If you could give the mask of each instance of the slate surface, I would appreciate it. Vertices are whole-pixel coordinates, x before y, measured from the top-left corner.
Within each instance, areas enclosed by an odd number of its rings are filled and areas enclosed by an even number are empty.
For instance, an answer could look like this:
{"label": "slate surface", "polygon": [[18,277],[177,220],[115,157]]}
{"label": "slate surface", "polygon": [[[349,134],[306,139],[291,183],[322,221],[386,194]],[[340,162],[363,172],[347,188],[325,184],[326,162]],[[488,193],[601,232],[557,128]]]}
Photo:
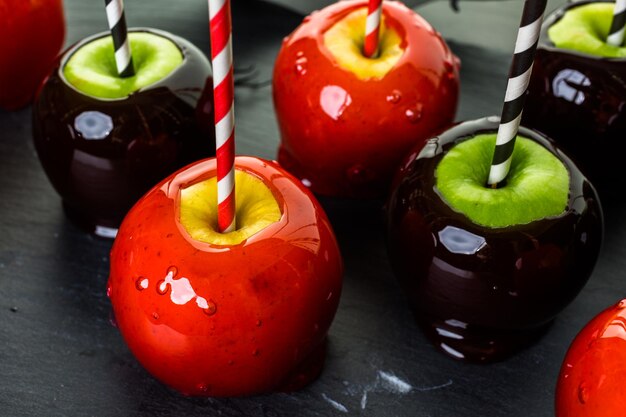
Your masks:
{"label": "slate surface", "polygon": [[[343,252],[346,269],[342,302],[331,330],[327,365],[321,378],[301,392],[240,399],[193,399],[181,397],[150,377],[131,356],[117,330],[109,323],[110,305],[105,293],[110,242],[83,233],[65,218],[59,199],[40,168],[31,139],[29,108],[12,113],[0,112],[0,381],[0,416],[297,416],[335,416],[346,415],[431,417],[468,416],[552,416],[555,380],[566,349],[578,330],[596,313],[626,294],[626,245],[624,241],[626,230],[622,204],[605,200],[607,230],[604,248],[595,272],[580,296],[560,315],[548,333],[537,344],[506,361],[487,366],[469,365],[448,359],[436,351],[414,325],[410,313],[388,265],[379,204],[324,200]],[[521,1],[502,2],[463,3],[461,14],[452,13],[446,2],[430,3],[418,9],[448,40],[463,62],[459,120],[499,113],[509,60],[521,9]],[[255,1],[235,1],[235,51],[238,65],[255,64],[261,80],[270,78],[273,60],[282,40],[302,19],[293,12]],[[208,52],[206,2],[153,0],[149,2],[127,1],[128,23],[132,26],[154,26],[182,35]],[[278,137],[269,88],[237,90],[238,152],[274,158]],[[106,28],[101,2],[65,1],[69,43]],[[305,0],[293,2],[295,7],[307,7]]]}

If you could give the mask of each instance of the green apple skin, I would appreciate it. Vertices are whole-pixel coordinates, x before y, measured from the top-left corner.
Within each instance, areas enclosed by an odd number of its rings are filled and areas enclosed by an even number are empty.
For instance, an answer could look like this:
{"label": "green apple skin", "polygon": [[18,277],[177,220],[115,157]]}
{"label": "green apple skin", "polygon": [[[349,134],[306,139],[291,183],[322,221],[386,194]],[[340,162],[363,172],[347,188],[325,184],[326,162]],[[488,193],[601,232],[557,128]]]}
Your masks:
{"label": "green apple skin", "polygon": [[[406,293],[419,325],[442,352],[457,359],[478,362],[489,362],[507,357],[532,341],[559,312],[573,300],[589,278],[599,253],[603,234],[603,216],[598,196],[594,188],[570,159],[547,138],[530,129],[520,128],[521,144],[528,145],[527,140],[540,147],[541,153],[529,146],[526,155],[530,160],[514,162],[511,173],[521,178],[506,183],[501,190],[487,189],[485,171],[490,168],[492,151],[488,148],[498,127],[498,117],[462,123],[448,130],[411,153],[396,176],[387,207],[388,252],[393,270]],[[487,213],[497,218],[489,221],[510,223],[516,206],[523,215],[517,223],[499,228],[478,223],[450,204],[442,191],[442,181],[460,189],[445,192],[472,201],[472,196],[458,194],[490,193],[481,201],[475,200],[474,204],[491,205]],[[565,208],[557,201],[552,208],[561,213],[527,222],[526,213],[538,214],[546,204],[545,190],[528,188],[543,186],[541,178],[546,170],[551,174],[546,180],[565,184]],[[454,150],[460,146],[460,153],[475,152],[464,160],[454,156]],[[508,203],[489,195],[503,193],[510,191]],[[459,163],[457,168],[441,166],[447,156],[446,164]],[[509,204],[508,212],[498,210],[501,203]],[[532,165],[548,163],[549,168]],[[518,158],[525,154],[517,148]],[[470,164],[478,164],[474,171]],[[442,176],[442,169],[450,172]],[[518,187],[521,192],[513,197]],[[464,176],[467,184],[461,184]],[[566,173],[559,172],[564,166]]]}
{"label": "green apple skin", "polygon": [[176,44],[166,37],[151,32],[131,32],[128,36],[135,73],[132,77],[120,78],[116,67],[112,37],[108,36],[95,39],[75,50],[64,65],[63,73],[67,81],[81,92],[99,98],[123,98],[164,78],[183,63],[183,53]]}
{"label": "green apple skin", "polygon": [[602,2],[584,4],[570,9],[555,23],[548,30],[548,35],[553,44],[558,48],[576,51],[583,53],[606,58],[626,58],[626,46],[614,46],[606,43],[607,37],[613,17],[614,3]]}
{"label": "green apple skin", "polygon": [[563,163],[554,155],[537,143],[524,137],[517,137],[509,173],[505,183],[496,189],[486,186],[490,168],[488,161],[492,161],[496,140],[496,133],[480,134],[469,140],[464,141],[451,148],[443,157],[436,169],[436,186],[441,195],[452,208],[468,217],[474,223],[493,228],[521,225],[545,218],[559,216],[567,209],[569,186],[569,174]]}
{"label": "green apple skin", "polygon": [[576,50],[557,47],[549,35],[554,27],[564,20],[566,15],[587,7],[606,4],[612,9],[614,2],[577,1],[563,5],[545,18],[535,58],[522,124],[545,134],[558,143],[559,147],[574,159],[579,167],[597,188],[604,200],[623,201],[626,195],[623,191],[623,156],[626,151],[626,57],[616,58],[594,55]]}
{"label": "green apple skin", "polygon": [[[89,52],[89,45],[109,37],[109,32],[103,32],[82,40],[62,54],[40,88],[33,105],[33,136],[38,156],[49,179],[62,198],[68,216],[86,230],[107,237],[112,237],[127,212],[138,199],[158,181],[185,165],[215,153],[211,66],[205,55],[187,40],[166,32],[148,28],[130,29],[131,38],[147,36],[148,41],[166,39],[165,45],[174,44],[173,55],[182,55],[182,61],[163,77],[119,98],[98,97],[80,90],[67,79],[65,68],[72,59],[91,57],[99,62],[99,54],[87,54],[81,58],[79,51]],[[102,64],[100,80],[110,78],[110,86],[94,83],[83,85],[92,88],[92,93],[103,95],[103,89],[109,88],[109,92],[116,91],[127,82],[136,84],[142,77],[157,74],[167,65],[154,61],[159,57],[167,58],[169,53],[162,51],[138,59],[138,75],[132,79],[122,81],[113,74],[112,62]],[[75,67],[68,73],[78,76],[97,73],[97,63],[81,70]],[[132,53],[142,55],[155,45],[151,44],[143,48],[139,47]],[[147,62],[154,62],[155,68],[151,69]]]}

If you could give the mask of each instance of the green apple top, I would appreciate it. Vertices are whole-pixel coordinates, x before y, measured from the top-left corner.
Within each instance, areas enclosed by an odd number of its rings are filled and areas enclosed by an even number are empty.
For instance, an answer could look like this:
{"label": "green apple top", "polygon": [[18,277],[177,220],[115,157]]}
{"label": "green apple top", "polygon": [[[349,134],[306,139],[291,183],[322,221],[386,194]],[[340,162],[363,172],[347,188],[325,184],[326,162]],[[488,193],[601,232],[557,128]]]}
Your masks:
{"label": "green apple top", "polygon": [[340,67],[353,73],[361,79],[382,78],[390,71],[399,60],[405,50],[401,47],[402,41],[396,30],[386,25],[384,14],[381,18],[379,37],[379,55],[371,58],[366,57],[362,52],[365,38],[365,26],[367,15],[367,8],[361,8],[349,14],[328,29],[325,33],[323,38],[324,44]]}
{"label": "green apple top", "polygon": [[63,74],[68,82],[82,93],[100,98],[111,99],[124,98],[131,94],[164,78],[180,65],[183,61],[183,54],[177,45],[172,41],[162,36],[146,32],[132,32],[128,34],[135,71],[135,75],[127,78],[120,78],[116,68],[112,36],[107,36],[96,39],[77,49],[68,60],[63,69]]}
{"label": "green apple top", "polygon": [[196,240],[211,244],[228,246],[237,245],[268,226],[280,220],[282,214],[277,201],[272,192],[260,179],[253,175],[237,169],[235,175],[236,189],[235,187],[236,219],[237,227],[235,231],[227,233],[220,233],[217,228],[217,190],[216,177],[205,180],[181,190],[180,201],[180,222],[191,237]]}
{"label": "green apple top", "polygon": [[609,58],[621,58],[626,57],[626,46],[616,47],[605,42],[612,22],[614,3],[591,3],[570,8],[563,17],[548,29],[548,36],[555,46],[562,49],[572,50],[592,55]]}
{"label": "green apple top", "polygon": [[561,215],[567,208],[569,193],[569,173],[564,164],[553,154],[538,143],[523,137],[517,137],[509,174],[503,186],[494,189],[487,186],[487,180],[495,146],[496,134],[481,134],[457,144],[444,155],[436,169],[436,186],[440,194],[452,209],[463,214],[474,223],[491,228],[500,228],[529,223],[540,219]]}

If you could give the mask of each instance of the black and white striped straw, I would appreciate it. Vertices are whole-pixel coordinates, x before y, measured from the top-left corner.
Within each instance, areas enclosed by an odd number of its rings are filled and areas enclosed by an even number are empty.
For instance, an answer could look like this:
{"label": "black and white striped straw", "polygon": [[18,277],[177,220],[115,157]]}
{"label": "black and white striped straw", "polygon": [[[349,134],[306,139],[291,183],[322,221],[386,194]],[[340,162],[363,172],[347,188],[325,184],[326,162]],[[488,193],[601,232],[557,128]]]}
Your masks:
{"label": "black and white striped straw", "polygon": [[518,131],[530,78],[547,0],[526,0],[518,33],[513,58],[511,64],[503,108],[497,136],[496,145],[488,180],[488,185],[494,188],[508,175],[515,143],[515,139]]}
{"label": "black and white striped straw", "polygon": [[622,46],[624,39],[625,30],[626,24],[626,0],[616,0],[613,13],[613,18],[612,22],[607,39],[607,43],[614,46]]}
{"label": "black and white striped straw", "polygon": [[114,47],[116,64],[119,76],[123,78],[133,76],[134,70],[128,37],[127,29],[124,11],[123,0],[105,0],[105,6],[109,28],[111,32]]}

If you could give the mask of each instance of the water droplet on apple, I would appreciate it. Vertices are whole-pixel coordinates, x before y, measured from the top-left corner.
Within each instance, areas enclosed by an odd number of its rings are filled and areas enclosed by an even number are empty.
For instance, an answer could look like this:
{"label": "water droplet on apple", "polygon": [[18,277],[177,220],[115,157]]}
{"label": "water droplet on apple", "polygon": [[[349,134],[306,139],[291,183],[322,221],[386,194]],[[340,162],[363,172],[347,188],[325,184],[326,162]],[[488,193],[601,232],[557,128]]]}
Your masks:
{"label": "water droplet on apple", "polygon": [[287,43],[290,41],[290,36],[285,36],[287,37],[284,37],[282,41],[284,43],[282,44]]}
{"label": "water droplet on apple", "polygon": [[167,294],[168,290],[168,286],[165,280],[161,280],[157,282],[156,286],[156,290],[158,294],[163,295]]}
{"label": "water droplet on apple", "polygon": [[417,123],[422,119],[423,113],[422,111],[423,105],[419,103],[413,108],[409,108],[405,110],[405,115],[407,119],[408,119],[410,123]]}
{"label": "water droplet on apple", "polygon": [[228,363],[229,367],[230,366],[234,365],[235,361],[233,360],[229,360]]}
{"label": "water droplet on apple", "polygon": [[346,173],[348,179],[350,183],[356,186],[361,186],[368,183],[376,178],[373,172],[360,164],[356,164],[348,169]]}
{"label": "water droplet on apple", "polygon": [[617,306],[619,308],[626,308],[626,299],[624,299],[620,301]]}
{"label": "water droplet on apple", "polygon": [[208,390],[208,385],[204,383],[201,383],[197,385],[197,389],[202,392],[207,392]]}
{"label": "water droplet on apple", "polygon": [[295,67],[296,74],[302,76],[306,74],[307,72],[307,67],[308,61],[306,57],[299,57],[295,62]]}
{"label": "water droplet on apple", "polygon": [[203,311],[206,315],[211,316],[215,314],[217,310],[217,306],[215,302],[212,300],[207,300],[206,302],[206,306],[207,307],[203,308]]}
{"label": "water droplet on apple", "polygon": [[176,277],[178,271],[177,267],[173,266],[170,266],[167,271],[167,274],[172,274],[172,278]]}
{"label": "water droplet on apple", "polygon": [[106,294],[108,298],[110,298],[112,290],[111,286],[109,285],[108,285],[106,290]]}
{"label": "water droplet on apple", "polygon": [[261,351],[257,348],[258,349],[254,349],[252,352],[253,357],[254,356],[258,356],[260,352]]}
{"label": "water droplet on apple", "polygon": [[346,110],[352,103],[352,99],[349,93],[340,86],[332,85],[328,85],[323,88],[320,94],[320,105],[322,109],[328,116],[334,120],[339,120]]}
{"label": "water droplet on apple", "polygon": [[296,53],[296,57],[299,58],[304,56],[304,52],[303,51],[299,51]]}
{"label": "water droplet on apple", "polygon": [[399,102],[401,98],[401,92],[398,90],[393,90],[390,94],[386,96],[386,101],[390,103],[395,104]]}
{"label": "water droplet on apple", "polygon": [[588,390],[585,383],[583,382],[582,381],[578,387],[578,399],[581,404],[585,404],[588,400]]}
{"label": "water droplet on apple", "polygon": [[333,294],[332,290],[327,296],[326,300],[328,301],[332,298]]}
{"label": "water droplet on apple", "polygon": [[261,320],[257,320],[256,322],[256,326],[259,327],[263,326],[262,325],[262,321]]}
{"label": "water droplet on apple", "polygon": [[142,291],[148,288],[149,284],[149,280],[147,278],[143,277],[140,277],[136,280],[135,285],[137,290]]}
{"label": "water droplet on apple", "polygon": [[152,317],[156,320],[158,320],[160,317],[158,313],[157,312],[153,312],[152,315]]}

